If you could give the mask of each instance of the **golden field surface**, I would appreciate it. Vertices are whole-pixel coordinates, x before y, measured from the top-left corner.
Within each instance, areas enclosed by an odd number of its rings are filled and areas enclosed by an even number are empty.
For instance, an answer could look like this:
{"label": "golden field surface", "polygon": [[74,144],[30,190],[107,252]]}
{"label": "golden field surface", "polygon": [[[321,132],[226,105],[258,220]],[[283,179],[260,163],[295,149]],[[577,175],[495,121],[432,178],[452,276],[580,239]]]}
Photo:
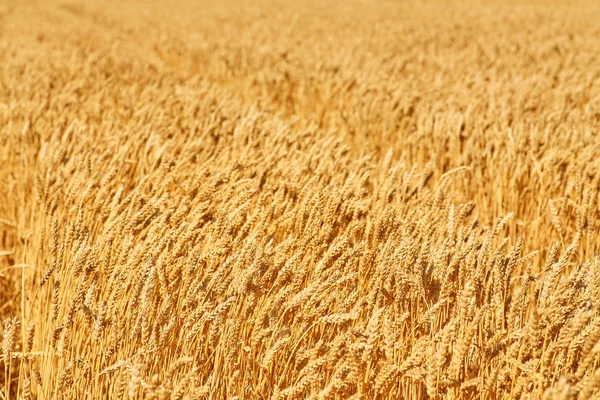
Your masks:
{"label": "golden field surface", "polygon": [[600,5],[599,1],[438,1],[128,0],[0,0],[0,317],[1,323],[0,400],[35,399],[577,399],[600,398]]}

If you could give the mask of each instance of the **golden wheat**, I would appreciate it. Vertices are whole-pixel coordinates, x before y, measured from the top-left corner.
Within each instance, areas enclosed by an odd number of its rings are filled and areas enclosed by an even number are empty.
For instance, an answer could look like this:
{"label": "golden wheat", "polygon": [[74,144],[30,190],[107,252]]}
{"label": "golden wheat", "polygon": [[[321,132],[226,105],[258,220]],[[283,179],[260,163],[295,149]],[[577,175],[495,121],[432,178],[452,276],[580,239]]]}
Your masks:
{"label": "golden wheat", "polygon": [[203,399],[590,398],[600,395],[600,138],[600,28],[600,6],[593,1],[450,1],[256,1],[68,1],[6,0],[0,7],[0,314],[2,325],[0,399]]}

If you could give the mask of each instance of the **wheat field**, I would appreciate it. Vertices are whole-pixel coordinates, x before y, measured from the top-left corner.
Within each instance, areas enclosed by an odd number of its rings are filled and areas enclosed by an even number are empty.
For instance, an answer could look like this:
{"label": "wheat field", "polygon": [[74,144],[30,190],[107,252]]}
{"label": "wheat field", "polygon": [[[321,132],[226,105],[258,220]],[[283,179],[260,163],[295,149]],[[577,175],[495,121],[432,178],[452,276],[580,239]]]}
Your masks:
{"label": "wheat field", "polygon": [[600,3],[596,1],[305,0],[201,0],[1,0],[0,5],[0,322],[0,400],[59,399],[600,399]]}

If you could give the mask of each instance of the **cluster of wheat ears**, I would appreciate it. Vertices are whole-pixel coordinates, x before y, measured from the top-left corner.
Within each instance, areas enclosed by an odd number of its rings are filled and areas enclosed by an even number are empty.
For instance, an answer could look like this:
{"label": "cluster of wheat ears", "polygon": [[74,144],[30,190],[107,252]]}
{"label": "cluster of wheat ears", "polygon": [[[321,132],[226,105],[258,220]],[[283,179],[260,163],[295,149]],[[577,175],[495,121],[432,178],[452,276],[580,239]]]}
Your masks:
{"label": "cluster of wheat ears", "polygon": [[255,1],[78,1],[6,0],[0,3],[0,318],[1,322],[0,399],[323,399],[476,398],[585,399],[600,395],[600,36],[600,4],[593,1],[468,2],[434,1]]}

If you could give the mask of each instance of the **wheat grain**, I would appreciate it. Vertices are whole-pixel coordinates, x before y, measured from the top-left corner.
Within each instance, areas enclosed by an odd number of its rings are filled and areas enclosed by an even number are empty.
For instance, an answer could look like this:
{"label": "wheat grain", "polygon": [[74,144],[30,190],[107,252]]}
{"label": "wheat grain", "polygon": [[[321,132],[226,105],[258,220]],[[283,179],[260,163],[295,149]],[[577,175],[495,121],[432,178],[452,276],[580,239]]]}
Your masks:
{"label": "wheat grain", "polygon": [[600,7],[587,0],[574,0],[566,6],[547,0],[517,5],[496,0],[373,2],[205,1],[201,5],[189,0],[48,2],[40,6],[9,0],[0,9],[0,199],[0,319],[3,329],[0,365],[0,398],[232,399],[569,398],[598,395],[599,334],[598,330],[600,150],[597,141],[600,67],[594,58],[599,46],[596,23]]}

